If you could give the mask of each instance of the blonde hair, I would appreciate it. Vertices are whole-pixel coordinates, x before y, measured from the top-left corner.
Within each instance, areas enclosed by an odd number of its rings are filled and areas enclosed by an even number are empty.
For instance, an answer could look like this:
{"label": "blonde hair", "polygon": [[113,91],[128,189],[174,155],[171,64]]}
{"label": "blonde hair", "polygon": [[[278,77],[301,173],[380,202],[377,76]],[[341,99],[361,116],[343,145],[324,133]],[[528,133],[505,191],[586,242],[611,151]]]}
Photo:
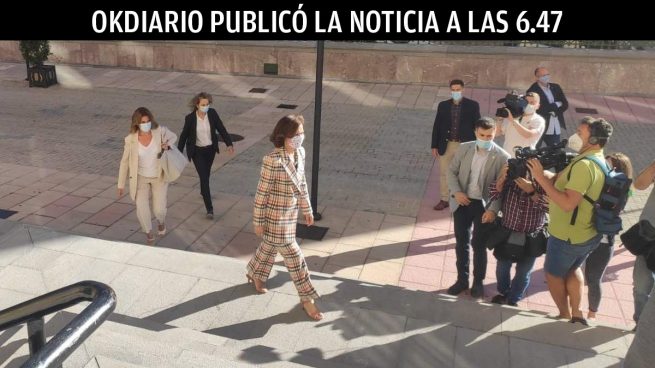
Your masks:
{"label": "blonde hair", "polygon": [[212,102],[213,104],[213,99],[211,95],[208,93],[204,92],[200,92],[192,98],[189,102],[189,107],[191,110],[193,112],[197,110],[197,106],[199,103],[201,99],[207,99],[211,105]]}
{"label": "blonde hair", "polygon": [[633,169],[630,158],[625,154],[621,152],[616,152],[609,154],[604,158],[611,160],[611,164],[612,168],[618,172],[624,173],[628,178],[633,179]]}

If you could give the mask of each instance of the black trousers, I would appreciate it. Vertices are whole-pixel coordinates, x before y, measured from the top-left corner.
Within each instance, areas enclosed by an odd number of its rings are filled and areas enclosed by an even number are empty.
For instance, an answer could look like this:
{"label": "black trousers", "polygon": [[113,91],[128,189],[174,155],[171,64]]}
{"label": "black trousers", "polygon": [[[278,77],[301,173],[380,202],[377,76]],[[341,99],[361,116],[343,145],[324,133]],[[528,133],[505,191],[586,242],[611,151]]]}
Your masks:
{"label": "black trousers", "polygon": [[[456,242],[456,262],[458,274],[458,282],[467,286],[469,285],[469,268],[470,256],[469,247],[471,244],[471,226],[475,230],[480,225],[482,216],[485,210],[481,200],[475,200],[473,198],[468,206],[459,206],[453,215],[454,219],[454,226]],[[486,276],[487,258],[487,253],[483,241],[473,245],[473,254],[474,282],[482,282]]]}
{"label": "black trousers", "polygon": [[194,155],[192,158],[193,162],[200,179],[201,194],[203,198],[207,212],[213,212],[213,207],[209,184],[209,178],[211,173],[211,169],[216,153],[210,145],[205,147],[197,147]]}

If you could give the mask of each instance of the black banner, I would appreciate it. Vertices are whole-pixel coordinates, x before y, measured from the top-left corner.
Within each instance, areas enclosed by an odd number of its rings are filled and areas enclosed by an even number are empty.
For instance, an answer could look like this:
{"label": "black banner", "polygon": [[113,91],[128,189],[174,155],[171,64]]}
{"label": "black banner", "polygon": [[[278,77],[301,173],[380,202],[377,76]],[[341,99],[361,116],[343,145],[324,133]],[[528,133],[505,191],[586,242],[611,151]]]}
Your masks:
{"label": "black banner", "polygon": [[569,3],[565,5],[539,1],[525,2],[520,5],[490,5],[483,8],[445,2],[403,2],[392,8],[369,5],[354,5],[346,7],[325,2],[318,4],[279,1],[259,5],[195,2],[191,5],[174,7],[136,6],[131,2],[124,5],[92,3],[66,7],[58,2],[39,4],[27,2],[12,5],[12,11],[3,10],[0,25],[0,39],[98,40],[318,40],[566,40],[641,40],[653,38],[651,13],[631,7],[604,8],[598,4],[576,9]]}

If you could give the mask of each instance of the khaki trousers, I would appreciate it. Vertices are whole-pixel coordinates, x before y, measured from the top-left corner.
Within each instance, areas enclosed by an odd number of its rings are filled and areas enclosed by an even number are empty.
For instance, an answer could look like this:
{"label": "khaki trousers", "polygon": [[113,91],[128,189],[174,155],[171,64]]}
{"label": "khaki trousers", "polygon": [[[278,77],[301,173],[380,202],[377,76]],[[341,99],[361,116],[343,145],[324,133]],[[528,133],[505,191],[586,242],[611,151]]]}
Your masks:
{"label": "khaki trousers", "polygon": [[167,211],[167,192],[168,184],[159,178],[150,178],[139,175],[137,179],[136,207],[137,217],[144,233],[149,233],[152,229],[152,218],[149,201],[150,193],[152,193],[153,205],[152,205],[154,214],[160,224],[164,224]]}
{"label": "khaki trousers", "polygon": [[452,159],[459,147],[460,143],[458,142],[453,142],[449,141],[447,144],[447,148],[445,154],[439,156],[439,164],[440,186],[440,190],[441,200],[448,202],[449,198],[449,194],[447,176],[449,166]]}

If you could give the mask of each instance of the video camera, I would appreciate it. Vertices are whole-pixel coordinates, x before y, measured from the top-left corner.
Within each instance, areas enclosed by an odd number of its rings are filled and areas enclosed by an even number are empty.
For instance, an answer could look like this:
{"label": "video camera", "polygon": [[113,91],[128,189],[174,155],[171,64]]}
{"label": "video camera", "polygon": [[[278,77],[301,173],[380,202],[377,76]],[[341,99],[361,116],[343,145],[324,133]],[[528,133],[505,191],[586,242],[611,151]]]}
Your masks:
{"label": "video camera", "polygon": [[523,115],[525,107],[528,105],[528,101],[523,95],[519,95],[516,91],[512,91],[503,98],[497,100],[497,103],[504,103],[505,107],[498,108],[496,111],[496,117],[509,118],[508,109],[514,118]]}
{"label": "video camera", "polygon": [[532,149],[529,147],[515,147],[515,158],[508,159],[508,170],[507,175],[508,179],[513,180],[520,177],[525,177],[528,171],[527,164],[527,160],[534,158],[538,159],[545,171],[554,168],[556,172],[562,171],[571,161],[577,155],[566,151],[567,140],[565,139],[558,144],[554,146]]}

